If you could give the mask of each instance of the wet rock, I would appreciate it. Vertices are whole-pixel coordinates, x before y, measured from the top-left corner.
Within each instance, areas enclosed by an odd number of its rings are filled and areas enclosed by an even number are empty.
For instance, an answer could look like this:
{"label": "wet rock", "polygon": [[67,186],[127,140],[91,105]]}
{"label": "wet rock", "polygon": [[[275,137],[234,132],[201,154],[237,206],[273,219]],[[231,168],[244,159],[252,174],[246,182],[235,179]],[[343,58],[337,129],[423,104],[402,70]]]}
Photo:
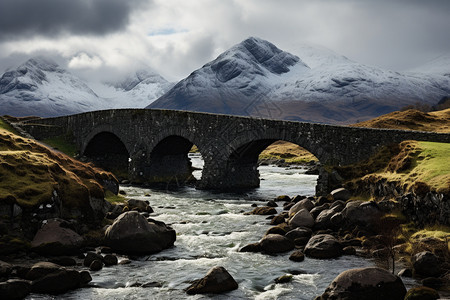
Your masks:
{"label": "wet rock", "polygon": [[404,300],[433,300],[440,299],[440,297],[437,291],[431,288],[422,286],[423,287],[416,287],[412,288],[407,292],[405,297]]}
{"label": "wet rock", "polygon": [[346,201],[350,199],[351,195],[350,191],[344,188],[340,188],[333,190],[330,194],[333,196],[334,200],[339,200]]}
{"label": "wet rock", "polygon": [[274,280],[275,282],[275,283],[279,284],[291,282],[293,278],[293,275],[289,274],[285,274],[287,275],[283,275],[279,277]]}
{"label": "wet rock", "polygon": [[109,228],[105,231],[105,241],[111,248],[118,252],[140,255],[143,254],[155,253],[172,246],[176,239],[176,234],[173,229],[162,222],[150,222],[137,212],[133,211],[129,211],[119,216]]}
{"label": "wet rock", "polygon": [[0,299],[6,299],[4,300],[11,299],[9,300],[22,299],[24,298],[30,293],[31,287],[30,281],[19,279],[11,279],[4,282],[0,282]]}
{"label": "wet rock", "polygon": [[146,201],[134,199],[130,199],[126,201],[127,205],[128,206],[130,210],[136,210],[140,212],[142,212],[153,213],[153,209],[150,207],[149,202],[150,201]]}
{"label": "wet rock", "polygon": [[270,200],[266,205],[269,207],[278,207],[277,203],[273,200]]}
{"label": "wet rock", "polygon": [[331,235],[327,234],[318,234],[310,238],[310,239],[305,247],[305,255],[309,257],[322,259],[325,258],[335,258],[341,255],[342,246],[341,245],[336,238]]}
{"label": "wet rock", "polygon": [[312,228],[314,224],[314,220],[312,216],[309,212],[308,210],[303,208],[304,209],[299,210],[294,216],[293,215],[289,221],[289,225],[294,228],[301,227],[303,227]]}
{"label": "wet rock", "polygon": [[34,280],[31,285],[31,292],[35,293],[48,294],[60,294],[79,287],[81,282],[81,276],[79,272],[75,270],[60,269],[58,272],[52,273],[45,276],[41,278]]}
{"label": "wet rock", "polygon": [[298,202],[293,206],[289,209],[289,215],[290,217],[294,216],[297,212],[303,209],[305,209],[308,211],[312,210],[314,207],[314,205],[311,200],[307,199],[303,199]]}
{"label": "wet rock", "polygon": [[162,283],[158,282],[154,282],[154,281],[152,282],[147,282],[141,285],[142,288],[159,287],[162,287],[163,286]]}
{"label": "wet rock", "polygon": [[131,260],[130,259],[126,259],[126,258],[121,260],[117,263],[120,265],[124,265],[132,263],[131,262]]}
{"label": "wet rock", "polygon": [[289,260],[296,261],[294,262],[299,262],[304,261],[304,255],[302,251],[298,250],[296,251],[295,251],[290,255]]}
{"label": "wet rock", "polygon": [[440,278],[432,277],[428,277],[422,280],[422,282],[423,286],[435,289],[439,289],[444,285],[444,281]]}
{"label": "wet rock", "polygon": [[318,215],[324,210],[329,209],[330,205],[329,203],[325,203],[325,204],[318,206],[314,207],[310,212],[313,217],[316,218],[317,218]]}
{"label": "wet rock", "polygon": [[289,196],[285,195],[281,195],[277,197],[277,199],[276,197],[274,201],[279,202],[290,202],[291,200],[291,198]]}
{"label": "wet rock", "polygon": [[83,265],[89,268],[93,261],[97,260],[102,261],[103,258],[102,255],[96,253],[91,251],[87,252],[83,262]]}
{"label": "wet rock", "polygon": [[91,271],[98,271],[102,269],[103,267],[103,262],[99,260],[96,260],[92,261],[92,262],[89,267]]}
{"label": "wet rock", "polygon": [[312,230],[308,228],[303,227],[299,227],[294,229],[293,229],[286,233],[285,236],[287,238],[294,241],[295,239],[300,238],[305,238],[309,239],[310,238],[312,234]]}
{"label": "wet rock", "polygon": [[91,280],[92,282],[92,278],[89,272],[85,270],[80,272],[80,285],[82,286],[87,285]]}
{"label": "wet rock", "polygon": [[342,254],[345,255],[356,255],[356,250],[355,248],[351,246],[347,246],[342,249]]}
{"label": "wet rock", "polygon": [[285,222],[285,218],[283,216],[279,215],[276,216],[271,220],[270,225],[277,225]]}
{"label": "wet rock", "polygon": [[273,215],[277,214],[277,210],[275,208],[266,206],[262,206],[264,207],[256,207],[255,210],[254,208],[250,214],[257,215]]}
{"label": "wet rock", "polygon": [[284,235],[286,234],[286,230],[283,228],[279,226],[276,226],[269,228],[265,234],[265,235],[274,234]]}
{"label": "wet rock", "polygon": [[424,276],[431,277],[440,275],[441,271],[441,263],[438,257],[432,253],[428,251],[425,251],[418,253],[414,256],[412,260],[415,273],[419,275]]}
{"label": "wet rock", "polygon": [[56,257],[49,260],[51,262],[58,265],[63,266],[75,266],[76,264],[76,260],[70,257],[64,256],[62,257]]}
{"label": "wet rock", "polygon": [[314,228],[317,230],[324,229],[328,229],[333,228],[333,225],[331,221],[332,216],[339,212],[335,210],[337,209],[324,209],[316,218]]}
{"label": "wet rock", "polygon": [[209,293],[218,294],[223,293],[234,290],[238,288],[238,284],[225,268],[221,267],[214,267],[207,273],[205,277],[201,279],[196,281],[190,286],[186,289],[186,293],[190,295],[197,294],[202,294]]}
{"label": "wet rock", "polygon": [[262,250],[260,243],[258,242],[259,243],[255,243],[249,244],[243,247],[238,251],[240,252],[251,252],[255,253],[257,252],[261,252]]}
{"label": "wet rock", "polygon": [[345,271],[338,275],[328,287],[319,299],[325,300],[328,299],[337,299],[358,300],[362,299],[369,300],[387,299],[392,300],[403,300],[406,294],[406,289],[401,279],[397,276],[393,275],[388,271],[380,268],[371,267],[369,268],[351,269]]}
{"label": "wet rock", "polygon": [[403,269],[398,272],[398,276],[403,277],[407,277],[411,278],[413,276],[413,272],[412,269],[408,268],[405,268]]}
{"label": "wet rock", "polygon": [[42,255],[70,255],[78,253],[80,247],[84,241],[82,237],[74,231],[66,226],[67,222],[60,219],[53,219],[47,221],[37,232],[31,244],[32,250]]}
{"label": "wet rock", "polygon": [[103,263],[107,266],[117,265],[118,263],[118,259],[116,255],[108,254],[103,257]]}
{"label": "wet rock", "polygon": [[49,262],[39,262],[35,264],[31,267],[31,268],[26,275],[25,279],[29,280],[33,280],[44,277],[45,276],[49,274],[58,272],[59,270],[63,269],[62,267],[56,264]]}
{"label": "wet rock", "polygon": [[266,253],[272,254],[286,252],[291,250],[294,249],[294,244],[293,242],[282,235],[278,234],[268,234],[261,239],[260,244],[262,251]]}
{"label": "wet rock", "polygon": [[3,261],[0,261],[0,278],[4,277],[8,277],[11,274],[13,267],[12,265]]}

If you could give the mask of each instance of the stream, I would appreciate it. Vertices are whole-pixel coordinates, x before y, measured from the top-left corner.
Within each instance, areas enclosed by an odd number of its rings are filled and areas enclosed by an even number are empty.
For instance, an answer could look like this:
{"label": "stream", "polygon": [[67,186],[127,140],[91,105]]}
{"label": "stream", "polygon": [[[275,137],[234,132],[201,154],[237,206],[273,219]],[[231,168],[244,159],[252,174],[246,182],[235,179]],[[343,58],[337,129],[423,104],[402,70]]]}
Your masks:
{"label": "stream", "polygon": [[[337,259],[322,260],[307,258],[302,262],[289,261],[290,252],[275,256],[271,256],[258,253],[241,253],[237,251],[245,245],[258,241],[270,227],[266,216],[248,215],[242,214],[253,209],[251,205],[255,203],[260,206],[279,195],[314,195],[317,175],[304,175],[304,169],[299,168],[287,169],[274,166],[260,166],[261,187],[243,194],[214,193],[186,187],[175,190],[157,190],[131,186],[121,187],[129,198],[148,200],[155,212],[150,216],[171,225],[177,231],[177,239],[174,247],[153,255],[138,258],[129,264],[106,267],[99,271],[90,273],[93,279],[91,283],[95,287],[79,289],[56,297],[32,294],[26,299],[210,299],[210,295],[201,295],[189,296],[184,291],[191,281],[203,277],[209,269],[215,266],[224,266],[239,284],[239,289],[225,294],[213,296],[214,299],[312,299],[321,294],[336,276],[343,271],[352,268],[375,266],[375,261],[355,256],[343,256]],[[274,279],[286,274],[295,274],[291,283],[275,284]],[[192,154],[193,165],[201,168],[202,162],[198,156]],[[149,287],[131,287],[137,284],[145,284]],[[199,177],[201,171],[195,171],[195,176]],[[277,207],[278,212],[282,212],[282,207]]]}

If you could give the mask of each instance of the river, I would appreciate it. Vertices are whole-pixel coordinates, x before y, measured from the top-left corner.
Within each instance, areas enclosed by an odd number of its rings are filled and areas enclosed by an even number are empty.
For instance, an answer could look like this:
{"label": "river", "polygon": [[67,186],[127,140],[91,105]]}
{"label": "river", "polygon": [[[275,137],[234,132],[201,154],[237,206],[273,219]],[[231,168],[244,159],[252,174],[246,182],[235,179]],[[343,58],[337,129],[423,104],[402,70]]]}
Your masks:
{"label": "river", "polygon": [[[321,294],[333,279],[342,271],[352,268],[374,266],[374,261],[354,256],[344,256],[338,259],[319,260],[307,258],[302,262],[293,262],[288,259],[290,253],[272,256],[255,253],[241,253],[237,251],[246,244],[257,242],[270,227],[266,216],[244,215],[243,212],[251,211],[253,202],[260,206],[279,195],[314,195],[317,175],[305,175],[303,169],[286,169],[273,166],[260,166],[261,187],[245,194],[235,194],[213,193],[186,187],[175,190],[156,190],[130,186],[121,187],[129,198],[148,200],[155,212],[152,217],[170,224],[177,231],[177,239],[174,247],[153,255],[138,258],[129,264],[105,267],[100,271],[91,273],[93,279],[91,283],[96,287],[79,289],[54,298],[42,295],[30,295],[27,299],[206,299],[211,297],[202,295],[188,296],[183,290],[194,280],[203,277],[209,269],[215,266],[224,266],[240,285],[238,289],[223,295],[214,296],[213,299],[312,299]],[[295,274],[291,283],[275,284],[274,279],[288,273]],[[194,155],[192,159],[194,166],[201,167],[202,161]],[[141,284],[150,283],[148,287],[131,287],[137,283]],[[195,176],[201,176],[197,170]],[[280,213],[283,208],[276,208]]]}

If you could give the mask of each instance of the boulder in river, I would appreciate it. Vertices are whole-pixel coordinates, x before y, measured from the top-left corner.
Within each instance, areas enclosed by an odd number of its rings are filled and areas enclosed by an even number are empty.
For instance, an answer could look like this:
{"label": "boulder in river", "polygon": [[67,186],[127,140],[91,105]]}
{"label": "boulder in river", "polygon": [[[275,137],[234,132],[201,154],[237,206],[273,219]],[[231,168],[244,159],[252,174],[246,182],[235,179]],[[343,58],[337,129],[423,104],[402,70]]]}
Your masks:
{"label": "boulder in river", "polygon": [[392,300],[403,300],[406,293],[406,289],[400,277],[394,275],[384,269],[373,267],[367,268],[351,269],[343,272],[337,276],[320,297],[321,300],[334,299],[358,300],[362,299],[369,300],[387,299]]}
{"label": "boulder in river", "polygon": [[309,240],[305,247],[305,255],[309,257],[322,259],[331,258],[335,258],[340,256],[342,251],[342,246],[336,238],[329,234],[317,234],[309,239]]}
{"label": "boulder in river", "polygon": [[186,289],[186,293],[190,295],[197,294],[202,294],[211,293],[216,294],[223,293],[234,290],[238,288],[238,284],[237,283],[224,267],[217,266],[208,271],[205,277],[196,281]]}
{"label": "boulder in river", "polygon": [[267,206],[263,206],[261,207],[257,207],[253,209],[253,211],[249,214],[258,215],[273,215],[277,214],[277,210],[275,208]]}
{"label": "boulder in river", "polygon": [[286,252],[291,250],[294,249],[294,243],[290,240],[282,235],[278,234],[268,234],[261,239],[260,243],[259,243],[263,252],[271,254],[278,253]]}
{"label": "boulder in river", "polygon": [[410,289],[407,293],[404,299],[405,300],[435,300],[440,298],[440,297],[437,291],[431,288],[422,286],[420,287],[415,287]]}
{"label": "boulder in river", "polygon": [[422,252],[418,253],[413,257],[413,267],[416,274],[427,277],[438,276],[441,272],[441,263],[438,257],[431,252],[427,251]]}
{"label": "boulder in river", "polygon": [[314,224],[314,219],[308,210],[303,208],[293,215],[289,221],[289,225],[293,228],[302,227],[312,228]]}
{"label": "boulder in river", "polygon": [[113,249],[118,252],[139,255],[154,253],[161,251],[174,245],[176,238],[175,230],[161,222],[150,222],[142,215],[135,211],[130,211],[124,213],[118,217],[110,227],[109,226],[105,233],[105,241]]}
{"label": "boulder in river", "polygon": [[298,202],[289,209],[289,215],[290,217],[294,215],[299,211],[302,209],[307,209],[305,210],[311,211],[314,207],[314,205],[311,200],[307,199],[303,199]]}
{"label": "boulder in river", "polygon": [[18,299],[22,299],[26,297],[30,292],[30,282],[26,280],[20,279],[11,279],[4,282],[0,282],[0,299],[12,299],[10,300]]}

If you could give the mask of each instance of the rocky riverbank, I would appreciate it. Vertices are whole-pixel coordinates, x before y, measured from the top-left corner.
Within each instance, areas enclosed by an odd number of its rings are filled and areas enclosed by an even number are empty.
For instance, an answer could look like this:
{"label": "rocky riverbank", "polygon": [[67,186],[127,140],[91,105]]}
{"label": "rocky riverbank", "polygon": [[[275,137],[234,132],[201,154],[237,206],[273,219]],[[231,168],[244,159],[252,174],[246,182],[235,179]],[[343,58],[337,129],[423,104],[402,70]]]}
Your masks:
{"label": "rocky riverbank", "polygon": [[[274,255],[278,253],[291,252],[290,260],[300,262],[306,257],[321,259],[335,258],[345,255],[358,255],[366,257],[373,257],[385,261],[387,271],[377,270],[361,270],[357,271],[365,274],[367,289],[358,291],[347,288],[353,285],[360,285],[356,279],[361,275],[342,275],[346,283],[332,284],[320,299],[332,299],[338,295],[353,295],[351,299],[359,299],[357,295],[371,295],[376,290],[378,295],[394,295],[390,289],[394,289],[399,295],[395,298],[388,299],[403,299],[406,291],[399,277],[392,275],[387,279],[385,274],[394,273],[400,276],[414,276],[420,280],[425,287],[446,291],[446,287],[450,286],[450,259],[446,240],[428,238],[416,240],[407,240],[402,233],[402,227],[406,221],[396,217],[396,208],[391,201],[384,201],[378,202],[373,201],[351,200],[352,194],[347,190],[343,188],[332,191],[328,196],[314,197],[295,196],[293,199],[288,196],[281,196],[261,207],[255,207],[249,214],[269,215],[268,220],[273,225],[259,241],[240,248],[240,252],[258,252]],[[395,271],[395,261],[400,259],[409,263],[410,268]],[[387,280],[393,281],[393,285],[385,284],[386,291],[372,289]],[[283,212],[277,215],[274,206],[283,205]],[[343,278],[336,278],[339,283]],[[400,293],[397,287],[402,287]]]}

